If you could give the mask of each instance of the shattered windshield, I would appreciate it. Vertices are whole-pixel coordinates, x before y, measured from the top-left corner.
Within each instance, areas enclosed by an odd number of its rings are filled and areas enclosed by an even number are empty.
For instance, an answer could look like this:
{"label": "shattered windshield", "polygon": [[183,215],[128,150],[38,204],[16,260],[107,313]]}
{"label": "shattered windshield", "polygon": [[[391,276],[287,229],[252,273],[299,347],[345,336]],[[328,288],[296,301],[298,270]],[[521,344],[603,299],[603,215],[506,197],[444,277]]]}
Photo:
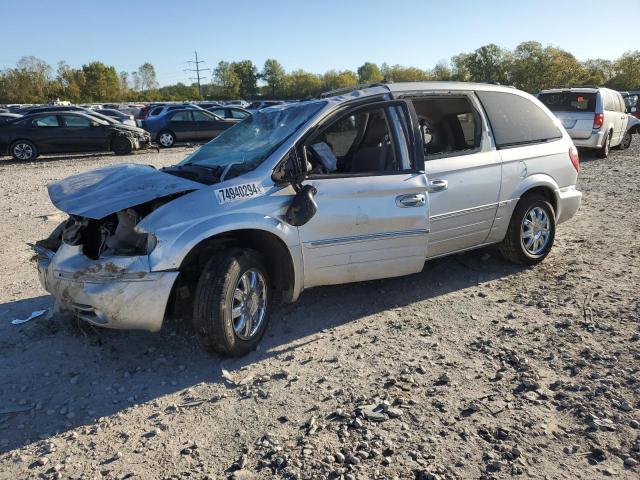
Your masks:
{"label": "shattered windshield", "polygon": [[326,105],[326,101],[309,101],[274,107],[255,112],[250,116],[233,127],[227,130],[185,159],[180,165],[195,165],[205,167],[228,167],[236,174],[243,173],[254,169],[260,164],[288,138]]}

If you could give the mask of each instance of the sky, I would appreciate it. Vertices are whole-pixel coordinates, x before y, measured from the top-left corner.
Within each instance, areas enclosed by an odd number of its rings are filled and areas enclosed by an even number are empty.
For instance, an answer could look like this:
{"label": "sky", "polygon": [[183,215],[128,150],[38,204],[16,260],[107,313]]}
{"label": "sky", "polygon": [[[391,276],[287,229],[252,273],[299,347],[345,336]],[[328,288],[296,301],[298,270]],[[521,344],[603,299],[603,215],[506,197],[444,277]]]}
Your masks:
{"label": "sky", "polygon": [[[210,0],[119,0],[99,1],[77,0],[0,0],[1,17],[28,20],[3,22],[0,46],[0,68],[11,67],[23,56],[34,55],[54,66],[62,59],[74,68],[97,59],[119,70],[134,71],[147,60],[155,66],[160,84],[189,83],[190,73],[184,72],[197,49],[203,68],[214,68],[219,61],[251,59],[260,69],[267,58],[276,58],[288,70],[301,68],[319,74],[331,69],[355,69],[365,61],[413,66],[426,69],[461,52],[470,52],[490,42],[511,50],[522,41],[534,40],[568,50],[580,60],[591,58],[614,59],[629,50],[640,48],[637,29],[630,28],[613,2],[610,9],[600,1],[546,0],[530,1],[454,0],[441,1],[421,0],[325,0],[321,1],[287,0]],[[640,0],[630,0],[624,4],[627,11],[640,6]],[[211,72],[204,72],[207,81]]]}

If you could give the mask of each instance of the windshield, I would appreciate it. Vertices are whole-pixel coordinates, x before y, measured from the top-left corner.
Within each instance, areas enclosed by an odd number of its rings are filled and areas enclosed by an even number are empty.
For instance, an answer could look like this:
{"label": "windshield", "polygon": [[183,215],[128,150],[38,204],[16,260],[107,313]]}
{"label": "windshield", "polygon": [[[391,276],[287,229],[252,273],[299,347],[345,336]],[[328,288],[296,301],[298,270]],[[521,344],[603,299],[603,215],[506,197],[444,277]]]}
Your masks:
{"label": "windshield", "polygon": [[224,132],[185,159],[180,165],[197,165],[205,167],[229,167],[237,173],[243,173],[254,169],[259,165],[288,138],[326,105],[326,101],[310,101],[280,106],[258,111]]}
{"label": "windshield", "polygon": [[576,112],[580,111],[589,112],[594,112],[596,105],[596,93],[568,92],[550,92],[540,94],[538,98],[550,111],[569,112]]}

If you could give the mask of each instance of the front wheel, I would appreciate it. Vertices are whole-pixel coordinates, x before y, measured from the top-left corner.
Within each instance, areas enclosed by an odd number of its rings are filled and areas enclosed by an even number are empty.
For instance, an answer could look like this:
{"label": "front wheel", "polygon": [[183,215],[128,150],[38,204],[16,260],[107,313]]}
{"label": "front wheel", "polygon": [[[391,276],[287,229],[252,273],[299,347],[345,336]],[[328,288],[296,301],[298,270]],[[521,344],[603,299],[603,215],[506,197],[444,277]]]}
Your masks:
{"label": "front wheel", "polygon": [[33,160],[37,157],[38,153],[36,146],[32,142],[25,140],[19,140],[12,145],[10,150],[12,155],[15,160],[20,161],[29,161]]}
{"label": "front wheel", "polygon": [[174,133],[169,131],[162,131],[158,136],[158,142],[161,147],[166,148],[172,147],[174,144],[176,139]]}
{"label": "front wheel", "polygon": [[195,296],[193,321],[196,334],[207,349],[229,356],[241,356],[255,349],[265,332],[270,316],[271,292],[268,272],[261,257],[255,250],[247,249],[233,248],[211,258],[204,267],[197,284]]}
{"label": "front wheel", "polygon": [[515,263],[523,265],[534,265],[540,262],[550,253],[555,237],[555,213],[553,207],[543,196],[532,194],[521,198],[517,205],[510,221],[507,233],[503,241],[498,246],[504,258]]}
{"label": "front wheel", "polygon": [[124,136],[115,136],[111,142],[111,149],[115,155],[126,155],[130,154],[133,150],[133,146],[132,142],[128,137]]}

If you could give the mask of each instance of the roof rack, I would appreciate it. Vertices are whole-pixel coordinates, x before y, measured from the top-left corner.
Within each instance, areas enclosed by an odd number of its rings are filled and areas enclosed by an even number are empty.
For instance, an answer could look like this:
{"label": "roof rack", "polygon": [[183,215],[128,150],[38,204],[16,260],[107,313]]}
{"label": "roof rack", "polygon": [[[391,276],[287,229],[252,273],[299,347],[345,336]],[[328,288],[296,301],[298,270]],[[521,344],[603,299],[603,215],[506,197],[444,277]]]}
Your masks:
{"label": "roof rack", "polygon": [[378,83],[360,84],[341,88],[321,93],[318,98],[325,98],[348,93],[366,88],[379,87],[389,87],[384,83],[376,82]]}

